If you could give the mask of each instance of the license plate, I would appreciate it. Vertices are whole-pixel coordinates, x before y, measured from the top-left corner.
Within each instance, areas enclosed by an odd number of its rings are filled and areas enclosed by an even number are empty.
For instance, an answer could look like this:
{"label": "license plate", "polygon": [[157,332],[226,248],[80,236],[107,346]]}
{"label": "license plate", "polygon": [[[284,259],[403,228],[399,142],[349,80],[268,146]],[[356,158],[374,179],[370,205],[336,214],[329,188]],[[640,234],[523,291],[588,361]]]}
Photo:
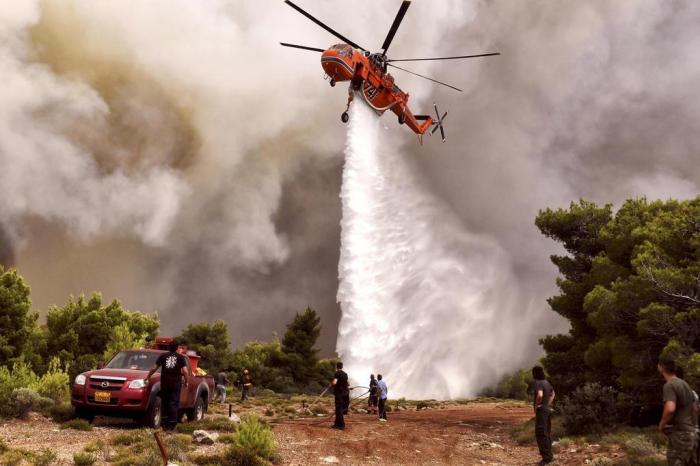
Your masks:
{"label": "license plate", "polygon": [[95,393],[95,397],[94,397],[96,402],[106,403],[110,403],[111,397],[111,392],[97,391]]}

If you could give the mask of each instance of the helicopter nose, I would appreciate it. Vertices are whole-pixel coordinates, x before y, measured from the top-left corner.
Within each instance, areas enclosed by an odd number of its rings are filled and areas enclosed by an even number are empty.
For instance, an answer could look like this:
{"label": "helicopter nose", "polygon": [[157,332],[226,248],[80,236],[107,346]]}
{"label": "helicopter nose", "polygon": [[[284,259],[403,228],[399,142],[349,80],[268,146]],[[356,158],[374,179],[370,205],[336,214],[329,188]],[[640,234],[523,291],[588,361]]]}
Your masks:
{"label": "helicopter nose", "polygon": [[330,49],[325,51],[324,51],[321,57],[321,64],[324,71],[329,77],[335,81],[344,81],[352,79],[354,75],[354,69],[351,60],[344,57],[339,56],[335,50]]}

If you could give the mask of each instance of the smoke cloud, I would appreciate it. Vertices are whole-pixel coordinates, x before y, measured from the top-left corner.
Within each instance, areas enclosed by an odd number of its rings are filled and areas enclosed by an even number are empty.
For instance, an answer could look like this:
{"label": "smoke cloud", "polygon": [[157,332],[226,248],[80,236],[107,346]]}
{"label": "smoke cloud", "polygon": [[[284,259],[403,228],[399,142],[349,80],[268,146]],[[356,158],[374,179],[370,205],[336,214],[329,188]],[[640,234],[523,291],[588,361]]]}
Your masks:
{"label": "smoke cloud", "polygon": [[[336,40],[280,2],[224,1],[154,0],[150,1],[30,0],[0,3],[0,185],[1,260],[14,262],[32,283],[34,303],[41,307],[64,301],[66,294],[97,289],[135,309],[159,310],[165,331],[175,332],[191,321],[225,318],[237,345],[250,338],[267,338],[307,304],[319,309],[324,327],[321,342],[324,355],[334,351],[340,312],[335,300],[340,234],[340,184],[345,127],[338,121],[347,94],[323,82],[317,54],[280,48],[279,40],[326,48]],[[536,359],[538,336],[567,328],[547,308],[544,298],[554,292],[554,270],[547,257],[558,249],[535,230],[532,220],[542,206],[563,206],[580,197],[617,202],[631,196],[684,197],[696,195],[700,174],[694,151],[700,137],[696,83],[700,75],[700,63],[695,56],[700,5],[684,1],[544,1],[512,2],[414,0],[389,52],[395,58],[501,51],[501,57],[460,62],[418,62],[410,68],[466,89],[463,95],[396,70],[397,83],[411,94],[411,109],[424,114],[434,100],[448,111],[446,145],[428,139],[423,147],[388,114],[382,118],[384,141],[403,153],[413,180],[437,199],[466,233],[486,238],[502,252],[498,262],[512,286],[502,287],[503,300],[521,311],[518,320],[501,324],[522,329],[512,358],[499,363],[501,372]],[[358,1],[342,12],[343,3],[306,0],[301,5],[368,49],[378,48],[399,6],[391,2]]]}

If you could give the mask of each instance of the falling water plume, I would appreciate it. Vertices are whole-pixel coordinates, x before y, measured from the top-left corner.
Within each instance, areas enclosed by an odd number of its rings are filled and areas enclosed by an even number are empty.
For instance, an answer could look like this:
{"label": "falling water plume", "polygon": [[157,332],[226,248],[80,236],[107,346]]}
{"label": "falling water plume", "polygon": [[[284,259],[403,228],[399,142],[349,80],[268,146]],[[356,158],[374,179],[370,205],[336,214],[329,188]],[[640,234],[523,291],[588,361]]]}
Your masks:
{"label": "falling water plume", "polygon": [[342,310],[337,348],[351,377],[363,381],[372,373],[382,373],[388,382],[392,395],[416,398],[453,398],[473,395],[496,379],[505,367],[512,366],[512,356],[520,351],[515,333],[515,305],[514,281],[507,257],[498,245],[489,238],[468,232],[446,207],[420,187],[410,165],[394,145],[382,144],[379,119],[366,105],[354,105],[348,132],[341,196],[343,207],[338,299]]}

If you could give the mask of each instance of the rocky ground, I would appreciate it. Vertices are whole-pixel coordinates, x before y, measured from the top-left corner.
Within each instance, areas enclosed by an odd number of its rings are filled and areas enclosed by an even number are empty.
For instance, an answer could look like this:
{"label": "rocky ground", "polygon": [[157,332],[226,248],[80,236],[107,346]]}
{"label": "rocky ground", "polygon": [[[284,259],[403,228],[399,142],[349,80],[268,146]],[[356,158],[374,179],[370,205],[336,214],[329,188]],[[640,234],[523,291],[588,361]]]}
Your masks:
{"label": "rocky ground", "polygon": [[[273,399],[260,397],[244,404],[234,403],[233,410],[241,415],[253,412],[272,424],[280,463],[286,465],[321,465],[326,464],[359,465],[379,464],[390,465],[535,465],[539,459],[536,447],[522,427],[532,416],[531,407],[523,403],[508,401],[426,403],[406,402],[394,405],[387,423],[380,423],[374,415],[363,413],[361,407],[356,407],[347,418],[347,429],[343,431],[332,430],[331,399],[316,403],[313,398]],[[61,429],[60,425],[33,413],[28,420],[0,420],[0,437],[8,446],[37,452],[47,448],[56,453],[60,464],[73,464],[73,454],[98,439],[107,442],[116,435],[139,429],[132,421],[98,417],[91,432]],[[625,454],[621,447],[567,442],[565,448],[559,447],[557,465],[609,464],[600,458],[621,459]],[[213,405],[209,417],[228,415],[228,407],[224,405]],[[199,447],[199,451],[225,447],[216,445],[208,447]],[[520,439],[513,433],[521,429]]]}

